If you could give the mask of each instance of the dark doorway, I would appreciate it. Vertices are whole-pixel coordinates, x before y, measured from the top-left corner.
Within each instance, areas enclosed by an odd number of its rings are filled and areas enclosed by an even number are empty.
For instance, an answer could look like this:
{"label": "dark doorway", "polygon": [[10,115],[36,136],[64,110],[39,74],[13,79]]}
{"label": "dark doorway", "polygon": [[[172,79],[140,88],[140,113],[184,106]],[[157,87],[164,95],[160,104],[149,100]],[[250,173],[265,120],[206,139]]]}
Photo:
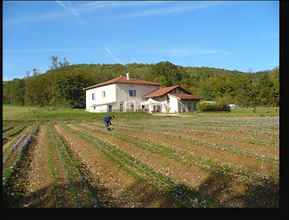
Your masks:
{"label": "dark doorway", "polygon": [[112,105],[108,105],[108,112],[112,112]]}
{"label": "dark doorway", "polygon": [[123,103],[120,103],[120,112],[123,112]]}
{"label": "dark doorway", "polygon": [[134,112],[134,104],[130,104],[130,111]]}

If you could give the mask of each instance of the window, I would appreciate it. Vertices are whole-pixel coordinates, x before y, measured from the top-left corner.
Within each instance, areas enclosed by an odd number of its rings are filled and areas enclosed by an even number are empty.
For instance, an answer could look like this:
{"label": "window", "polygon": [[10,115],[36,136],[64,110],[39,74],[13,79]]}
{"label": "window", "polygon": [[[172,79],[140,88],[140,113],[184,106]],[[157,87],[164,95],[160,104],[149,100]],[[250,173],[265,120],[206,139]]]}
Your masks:
{"label": "window", "polygon": [[106,95],[104,90],[102,93],[102,97],[105,98],[105,94]]}
{"label": "window", "polygon": [[192,111],[192,103],[190,102],[189,101],[187,105],[188,111]]}
{"label": "window", "polygon": [[136,94],[136,90],[131,90],[130,88],[129,92],[129,96],[134,96],[135,98]]}
{"label": "window", "polygon": [[95,93],[92,93],[92,100],[95,100]]}

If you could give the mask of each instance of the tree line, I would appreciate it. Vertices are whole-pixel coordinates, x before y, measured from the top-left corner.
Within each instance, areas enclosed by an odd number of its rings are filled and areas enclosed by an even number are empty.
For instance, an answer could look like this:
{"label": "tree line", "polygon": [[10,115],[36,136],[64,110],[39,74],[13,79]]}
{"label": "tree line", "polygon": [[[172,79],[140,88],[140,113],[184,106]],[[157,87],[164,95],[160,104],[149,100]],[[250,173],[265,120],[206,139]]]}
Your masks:
{"label": "tree line", "polygon": [[253,106],[279,106],[279,68],[275,68],[271,70],[252,73],[213,68],[205,67],[185,67],[176,65],[167,61],[154,64],[144,64],[134,63],[126,65],[118,64],[83,64],[71,65],[66,58],[62,63],[59,58],[55,56],[52,59],[52,65],[50,69],[44,73],[40,73],[34,69],[34,73],[23,78],[3,82],[3,104],[46,106],[61,106],[77,108],[81,108],[85,107],[85,92],[82,88],[98,83],[123,75],[128,71],[131,78],[147,80],[159,83],[164,86],[167,86],[179,84],[189,91],[194,95],[199,96],[204,100],[213,100],[224,103],[234,103],[239,105],[248,107]]}

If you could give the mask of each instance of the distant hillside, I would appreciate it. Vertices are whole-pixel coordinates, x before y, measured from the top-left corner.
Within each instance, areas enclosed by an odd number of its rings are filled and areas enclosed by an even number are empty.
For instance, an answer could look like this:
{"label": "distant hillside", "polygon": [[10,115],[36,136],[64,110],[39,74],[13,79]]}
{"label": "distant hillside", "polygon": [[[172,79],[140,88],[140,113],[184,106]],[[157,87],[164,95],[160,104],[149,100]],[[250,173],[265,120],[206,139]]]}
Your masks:
{"label": "distant hillside", "polygon": [[181,85],[194,94],[208,100],[216,100],[220,102],[235,103],[244,106],[264,105],[273,106],[279,105],[279,68],[268,71],[264,71],[256,73],[249,73],[215,68],[203,67],[184,67],[175,65],[169,62],[161,62],[156,64],[141,64],[133,63],[126,66],[119,64],[86,64],[70,65],[49,70],[45,73],[23,78],[3,82],[3,101],[5,104],[50,106],[60,106],[81,107],[85,106],[85,95],[82,88],[111,79],[129,72],[131,78],[143,79],[160,83],[165,86],[177,84]]}

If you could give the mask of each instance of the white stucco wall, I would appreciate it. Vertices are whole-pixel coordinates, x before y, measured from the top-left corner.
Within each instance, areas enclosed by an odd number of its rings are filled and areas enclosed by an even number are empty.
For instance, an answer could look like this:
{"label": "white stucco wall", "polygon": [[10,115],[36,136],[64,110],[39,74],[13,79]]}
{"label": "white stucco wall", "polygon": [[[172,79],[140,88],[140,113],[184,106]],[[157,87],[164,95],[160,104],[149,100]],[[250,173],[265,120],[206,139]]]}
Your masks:
{"label": "white stucco wall", "polygon": [[169,101],[170,113],[174,113],[178,112],[178,100],[175,96],[169,95],[168,95],[169,97]]}
{"label": "white stucco wall", "polygon": [[[145,101],[144,95],[160,87],[158,86],[141,85],[125,84],[114,84],[100,87],[86,90],[86,110],[92,112],[108,112],[108,105],[112,105],[112,111],[120,111],[120,104],[123,103],[123,111],[129,111],[132,103],[134,106],[134,111],[141,109],[141,102]],[[129,96],[129,92],[130,88],[136,90],[136,96]],[[95,100],[92,100],[92,93],[96,94],[95,95]],[[101,96],[103,91],[105,91],[105,97]]]}
{"label": "white stucco wall", "polygon": [[[171,113],[186,112],[191,111],[191,112],[196,110],[196,101],[182,101],[178,99],[175,96],[168,94],[168,96],[164,96],[156,98],[151,98],[146,101],[143,102],[143,104],[145,104],[149,110],[149,112],[154,112],[154,106],[161,106],[161,112],[164,113]],[[191,105],[191,109],[189,111],[188,105]],[[168,106],[168,108],[165,107]],[[180,109],[179,107],[180,104]]]}
{"label": "white stucco wall", "polygon": [[[144,95],[160,87],[158,86],[139,85],[127,84],[117,84],[116,87],[117,101],[116,105],[117,105],[119,110],[120,103],[123,103],[124,109],[124,111],[128,111],[130,110],[130,106],[131,102],[134,106],[134,109],[137,110],[137,109],[141,109],[141,104],[145,99],[144,100]],[[132,97],[133,96],[129,96],[129,89],[136,90],[136,96]]]}
{"label": "white stucco wall", "polygon": [[[153,100],[157,101],[158,103],[161,107],[161,112],[166,113],[167,113],[167,109],[166,106],[170,107],[168,105],[168,99],[167,95],[163,95],[165,96],[154,98]],[[152,110],[150,111],[153,111],[153,107],[149,108]]]}
{"label": "white stucco wall", "polygon": [[[191,112],[196,111],[196,107],[197,101],[183,101],[176,99],[178,98],[172,95],[169,95],[170,100],[169,102],[171,110],[170,112],[172,113],[177,112],[181,112],[183,110],[186,112],[190,111]],[[189,109],[188,105],[191,105],[191,109]],[[181,108],[180,110],[179,108],[179,104]]]}
{"label": "white stucco wall", "polygon": [[[177,89],[173,91],[169,94],[164,96],[152,99],[145,99],[144,95],[159,88],[159,86],[140,85],[128,84],[114,84],[100,87],[86,90],[86,110],[92,112],[108,112],[108,106],[111,105],[113,111],[120,111],[120,106],[122,102],[123,107],[123,111],[131,111],[131,106],[133,103],[134,111],[141,110],[144,103],[150,112],[152,112],[155,104],[161,106],[161,112],[166,113],[175,113],[179,112],[179,105],[181,105],[184,111],[188,111],[188,103],[197,103],[194,101],[181,101],[177,99],[178,98],[172,94],[180,93],[184,93],[181,89]],[[129,96],[129,89],[136,90],[136,96]],[[94,93],[95,98],[96,99],[92,100],[92,94]],[[103,92],[105,92],[105,97],[103,97]],[[196,110],[192,109],[191,111]]]}
{"label": "white stucco wall", "polygon": [[[87,90],[86,91],[86,109],[87,111],[98,112],[103,112],[107,111],[107,106],[108,104],[112,104],[116,102],[116,85],[114,84],[111,85],[103,86],[102,87],[94,88]],[[94,93],[95,98],[93,101],[92,98],[92,93]],[[105,92],[105,97],[103,97],[103,92]]]}

